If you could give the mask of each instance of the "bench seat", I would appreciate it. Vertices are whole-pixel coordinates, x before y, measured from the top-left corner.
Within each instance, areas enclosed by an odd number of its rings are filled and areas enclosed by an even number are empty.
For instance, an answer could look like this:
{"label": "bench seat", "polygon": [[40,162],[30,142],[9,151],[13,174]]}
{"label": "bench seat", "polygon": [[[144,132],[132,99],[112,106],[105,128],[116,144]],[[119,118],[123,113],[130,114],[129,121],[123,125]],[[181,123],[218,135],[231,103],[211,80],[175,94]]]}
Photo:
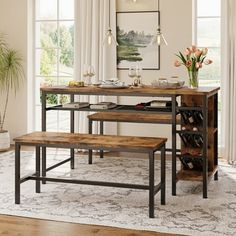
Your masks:
{"label": "bench seat", "polygon": [[[95,121],[100,123],[100,134],[104,134],[104,122],[119,122],[136,123],[140,123],[161,124],[172,124],[173,119],[172,118],[172,114],[160,113],[150,114],[134,112],[135,113],[119,112],[98,112],[87,116],[89,123],[89,125],[88,129],[90,134],[92,134],[92,130],[93,122]],[[180,115],[176,115],[176,123],[179,124],[181,123],[181,119]],[[92,152],[90,149],[89,156],[90,164],[92,164]],[[103,158],[103,152],[101,149],[100,154],[100,158]],[[172,151],[172,149],[166,149],[166,151]]]}
{"label": "bench seat", "polygon": [[[80,184],[95,185],[111,187],[131,188],[149,190],[149,217],[154,218],[154,197],[157,192],[161,191],[161,204],[165,204],[165,145],[167,138],[138,137],[130,136],[102,135],[70,133],[54,132],[35,132],[33,133],[27,134],[14,139],[15,143],[15,203],[20,205],[20,184],[29,180],[35,180],[36,184],[36,192],[40,194],[41,188],[41,181],[45,181],[69,183]],[[67,160],[46,169],[45,167],[41,169],[41,149],[46,148],[46,147],[63,148],[76,149],[74,148],[85,149],[108,150],[125,151],[141,153],[147,153],[149,158],[149,185],[132,184],[96,181],[72,179],[52,178],[46,176],[46,171],[48,171],[59,166],[59,165],[64,164]],[[20,150],[22,145],[25,146],[35,146],[36,150],[36,165],[34,174],[23,177],[20,176]],[[154,184],[154,153],[159,150],[161,151],[161,182],[157,185]],[[46,155],[42,155],[42,164],[46,162]]]}
{"label": "bench seat", "polygon": [[[90,121],[100,121],[117,122],[121,122],[140,123],[149,123],[168,124],[172,124],[172,115],[170,114],[163,113],[151,114],[137,113],[117,112],[98,112],[87,116]],[[178,114],[177,119],[177,123],[181,124],[180,123],[180,117]]]}

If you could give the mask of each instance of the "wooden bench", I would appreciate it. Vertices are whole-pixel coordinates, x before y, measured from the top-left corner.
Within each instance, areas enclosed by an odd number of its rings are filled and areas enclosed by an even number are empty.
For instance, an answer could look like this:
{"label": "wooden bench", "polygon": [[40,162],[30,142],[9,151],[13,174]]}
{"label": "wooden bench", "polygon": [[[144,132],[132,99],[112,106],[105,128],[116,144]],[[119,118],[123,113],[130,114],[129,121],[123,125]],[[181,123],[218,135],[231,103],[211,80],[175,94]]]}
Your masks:
{"label": "wooden bench", "polygon": [[[100,123],[100,134],[104,134],[104,122],[119,122],[136,123],[140,123],[161,124],[172,124],[173,119],[172,118],[172,114],[160,113],[153,114],[141,113],[137,113],[117,112],[99,112],[87,116],[89,121],[89,134],[92,134],[92,130],[93,122],[96,121]],[[92,164],[92,150],[89,150],[89,163]],[[180,115],[177,115],[176,121],[179,125],[181,120]],[[101,149],[100,154],[100,158],[103,158],[103,152]],[[172,149],[166,149],[166,151],[172,151]]]}
{"label": "wooden bench", "polygon": [[[40,193],[41,189],[41,181],[46,181],[68,183],[78,184],[95,185],[111,187],[130,188],[148,190],[149,192],[149,217],[154,218],[154,197],[160,190],[161,194],[161,204],[165,204],[165,146],[167,139],[162,138],[139,137],[104,135],[83,134],[48,132],[35,132],[33,133],[27,134],[14,139],[15,143],[15,203],[20,205],[20,184],[29,180],[35,180],[36,186],[36,193]],[[41,149],[46,147],[63,148],[79,148],[83,149],[104,150],[125,151],[141,153],[147,153],[149,157],[149,183],[148,185],[108,182],[85,180],[55,178],[46,177],[46,173],[41,173]],[[21,146],[35,146],[36,160],[35,173],[21,178],[20,169],[21,171],[20,162],[20,152]],[[161,150],[161,180],[159,184],[155,185],[154,180],[154,154],[157,150]],[[55,167],[60,166],[57,164],[52,167],[47,168],[48,171]],[[42,154],[42,159],[44,158]]]}

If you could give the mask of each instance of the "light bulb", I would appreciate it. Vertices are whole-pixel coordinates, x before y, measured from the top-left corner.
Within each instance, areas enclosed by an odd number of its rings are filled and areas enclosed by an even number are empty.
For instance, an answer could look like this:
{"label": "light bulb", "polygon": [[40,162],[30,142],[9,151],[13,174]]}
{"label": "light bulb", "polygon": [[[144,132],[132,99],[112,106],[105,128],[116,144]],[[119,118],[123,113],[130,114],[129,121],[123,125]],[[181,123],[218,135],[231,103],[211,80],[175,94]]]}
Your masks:
{"label": "light bulb", "polygon": [[108,32],[107,39],[107,41],[108,45],[112,45],[112,33],[110,29]]}
{"label": "light bulb", "polygon": [[150,44],[152,45],[157,44],[158,46],[163,45],[168,45],[168,44],[164,36],[161,32],[160,28],[158,27],[156,35],[154,36]]}
{"label": "light bulb", "polygon": [[103,43],[104,45],[107,44],[109,46],[114,45],[118,46],[118,43],[117,43],[115,38],[114,37],[112,33],[112,30],[109,28],[107,32],[106,36]]}
{"label": "light bulb", "polygon": [[161,45],[161,35],[159,35],[161,34],[157,35],[157,44],[160,45]]}

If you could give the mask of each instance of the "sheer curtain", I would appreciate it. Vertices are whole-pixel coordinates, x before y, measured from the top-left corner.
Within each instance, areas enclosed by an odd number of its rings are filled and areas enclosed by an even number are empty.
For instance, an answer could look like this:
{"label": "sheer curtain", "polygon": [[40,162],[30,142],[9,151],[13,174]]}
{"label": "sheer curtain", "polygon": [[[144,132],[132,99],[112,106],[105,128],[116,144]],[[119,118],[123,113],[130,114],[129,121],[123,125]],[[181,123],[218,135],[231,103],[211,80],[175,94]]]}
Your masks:
{"label": "sheer curtain", "polygon": [[[110,0],[110,10],[109,8],[109,0],[77,0],[75,7],[76,22],[75,33],[75,72],[76,80],[83,80],[83,75],[84,65],[87,64],[94,66],[95,70],[95,75],[92,79],[93,82],[113,77],[116,77],[116,46],[107,46],[102,44],[108,27],[109,9],[111,16],[111,25],[114,35],[116,31],[116,7],[115,0]],[[84,133],[88,133],[88,125],[87,116],[89,113],[85,112],[81,112],[75,116],[78,122],[76,122],[76,128],[78,132]],[[87,101],[91,103],[95,103],[106,100],[116,102],[117,98],[93,96],[78,96],[75,100],[83,101]],[[111,126],[110,124],[109,128],[113,133],[116,133],[116,126]],[[97,133],[97,127],[95,124],[93,132]],[[106,125],[105,130],[109,129],[108,128]]]}
{"label": "sheer curtain", "polygon": [[223,73],[222,84],[222,126],[223,140],[222,144],[223,148],[223,156],[228,159],[228,162],[236,166],[236,29],[235,25],[236,19],[236,0],[226,0],[222,2],[222,16],[223,22],[222,26],[223,34],[223,39],[222,41],[224,46],[223,49],[222,58],[223,64],[222,69]]}

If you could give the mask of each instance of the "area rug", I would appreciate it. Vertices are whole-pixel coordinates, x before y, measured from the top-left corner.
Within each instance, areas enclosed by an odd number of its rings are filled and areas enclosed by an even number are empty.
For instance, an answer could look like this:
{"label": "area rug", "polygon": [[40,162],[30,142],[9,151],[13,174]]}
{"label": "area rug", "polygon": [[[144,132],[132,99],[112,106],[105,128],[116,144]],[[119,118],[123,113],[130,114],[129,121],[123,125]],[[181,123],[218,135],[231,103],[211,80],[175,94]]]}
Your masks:
{"label": "area rug", "polygon": [[[35,185],[34,181],[30,181],[26,182],[21,185],[21,205],[14,205],[14,151],[0,154],[0,214],[4,214],[70,222],[118,227],[188,235],[236,235],[236,169],[224,162],[220,162],[219,173],[219,181],[211,181],[209,184],[208,199],[202,199],[202,187],[201,183],[195,182],[178,182],[177,187],[177,196],[171,196],[171,163],[167,162],[167,195],[166,205],[160,205],[160,194],[157,194],[155,200],[155,218],[151,220],[148,216],[148,191],[94,186],[79,185],[56,183],[48,183],[42,186],[42,193],[39,194],[35,193]],[[95,157],[93,165],[88,165],[86,155],[78,155],[76,158],[76,166],[75,170],[70,170],[68,163],[48,173],[52,176],[70,177],[83,179],[109,181],[116,181],[128,183],[134,183],[147,184],[148,180],[148,159],[116,157],[107,157],[103,159]],[[22,154],[22,175],[26,174],[34,169],[34,152],[24,152]],[[51,163],[56,162],[68,156],[68,152],[64,151],[58,152],[51,152],[48,158]],[[159,161],[156,161],[156,172],[157,182],[159,179]]]}

